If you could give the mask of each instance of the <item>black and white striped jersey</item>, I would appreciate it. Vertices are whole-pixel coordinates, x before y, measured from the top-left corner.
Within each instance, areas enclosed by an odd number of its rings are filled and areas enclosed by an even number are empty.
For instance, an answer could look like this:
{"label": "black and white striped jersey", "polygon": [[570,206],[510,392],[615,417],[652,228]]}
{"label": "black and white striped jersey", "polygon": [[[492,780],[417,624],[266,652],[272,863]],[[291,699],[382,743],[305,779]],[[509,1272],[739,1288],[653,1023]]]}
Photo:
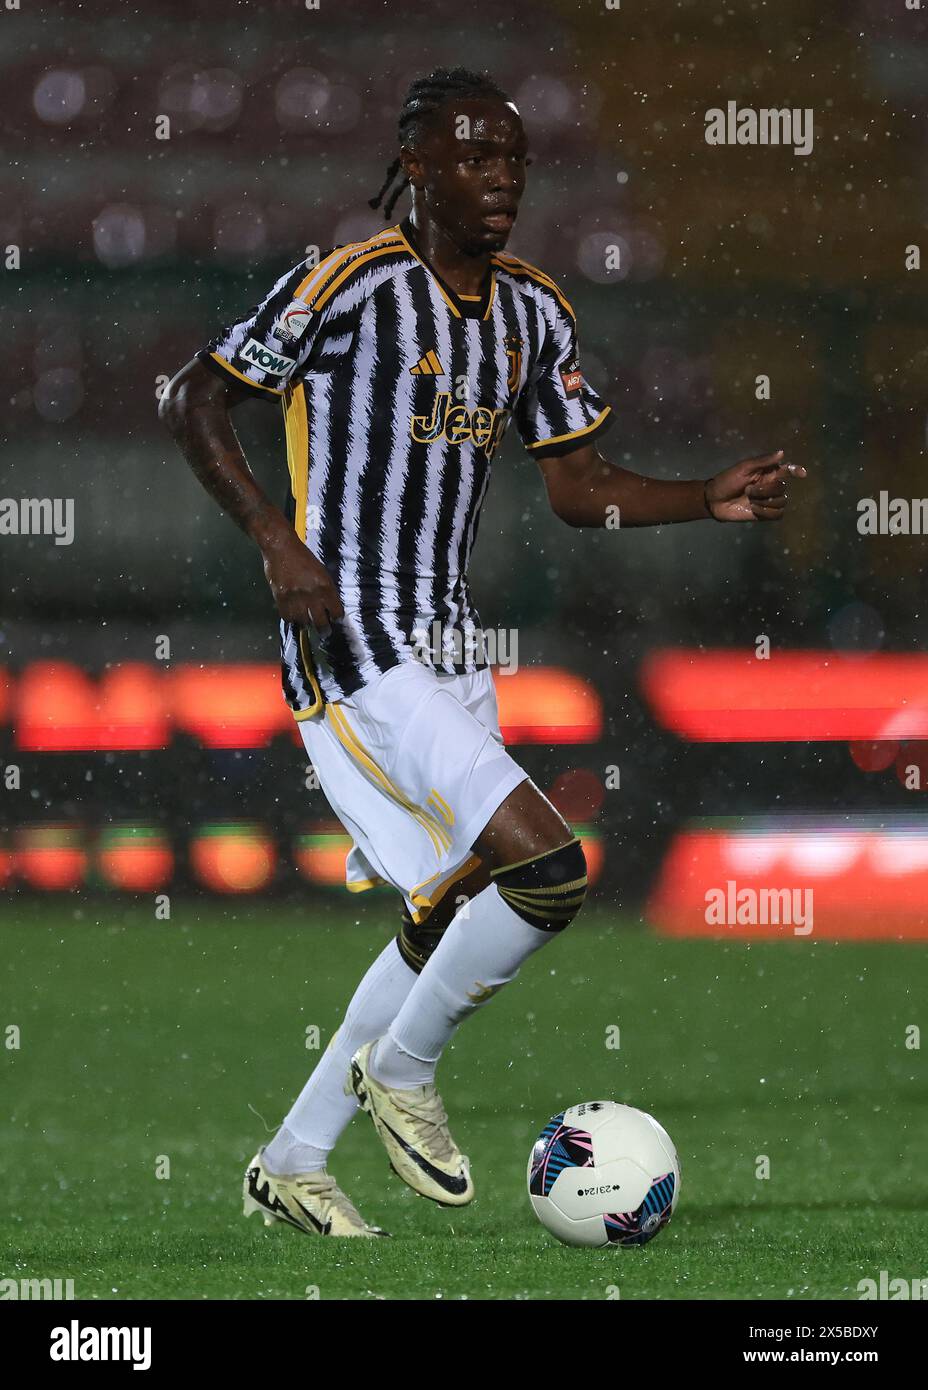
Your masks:
{"label": "black and white striped jersey", "polygon": [[253,312],[225,328],[197,355],[206,365],[260,396],[279,396],[284,411],[290,484],[289,513],[301,538],[329,570],[346,611],[326,636],[281,622],[281,656],[285,696],[298,718],[313,715],[324,700],[342,699],[403,660],[427,660],[442,672],[473,671],[483,664],[479,621],[466,576],[494,457],[511,418],[528,450],[538,457],[568,452],[599,434],[610,422],[610,410],[581,378],[574,311],[548,276],[507,253],[495,254],[482,294],[472,298],[455,294],[418,252],[410,219],[363,242],[342,246],[309,268],[304,261],[281,277]]}

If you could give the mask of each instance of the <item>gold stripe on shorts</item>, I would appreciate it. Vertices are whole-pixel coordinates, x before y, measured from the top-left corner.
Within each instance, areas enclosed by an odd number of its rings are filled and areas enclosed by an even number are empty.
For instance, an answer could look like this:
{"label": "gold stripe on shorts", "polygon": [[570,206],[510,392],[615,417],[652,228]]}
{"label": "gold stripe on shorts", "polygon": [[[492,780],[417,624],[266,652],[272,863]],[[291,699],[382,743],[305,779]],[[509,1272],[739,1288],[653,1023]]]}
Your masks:
{"label": "gold stripe on shorts", "polygon": [[337,736],[352,757],[373,777],[392,800],[411,815],[428,833],[438,856],[451,845],[451,837],[437,818],[410,801],[382,770],[361,743],[348,721],[338,702],[328,702],[325,707],[325,714],[332,724]]}

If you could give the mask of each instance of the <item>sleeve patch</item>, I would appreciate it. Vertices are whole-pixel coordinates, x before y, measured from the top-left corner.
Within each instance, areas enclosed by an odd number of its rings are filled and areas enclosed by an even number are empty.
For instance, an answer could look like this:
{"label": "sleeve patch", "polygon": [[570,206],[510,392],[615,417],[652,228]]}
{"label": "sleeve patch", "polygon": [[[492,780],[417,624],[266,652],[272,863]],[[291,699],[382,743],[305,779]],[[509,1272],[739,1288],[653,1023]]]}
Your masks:
{"label": "sleeve patch", "polygon": [[254,364],[270,376],[280,377],[286,375],[296,364],[295,359],[276,353],[265,347],[254,338],[249,338],[240,355],[243,360]]}
{"label": "sleeve patch", "polygon": [[560,374],[565,394],[570,399],[578,397],[583,389],[584,381],[578,362],[574,360],[565,368],[560,370]]}
{"label": "sleeve patch", "polygon": [[285,309],[275,325],[274,334],[283,342],[290,344],[298,342],[305,332],[310,322],[313,310],[305,303],[298,299],[292,301]]}

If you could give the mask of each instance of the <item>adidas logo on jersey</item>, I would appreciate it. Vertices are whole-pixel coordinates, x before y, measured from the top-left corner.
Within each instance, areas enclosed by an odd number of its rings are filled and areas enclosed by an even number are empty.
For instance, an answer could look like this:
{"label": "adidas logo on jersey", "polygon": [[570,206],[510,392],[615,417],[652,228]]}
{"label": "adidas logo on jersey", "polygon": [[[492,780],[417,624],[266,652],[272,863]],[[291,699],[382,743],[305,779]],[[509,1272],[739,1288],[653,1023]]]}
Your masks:
{"label": "adidas logo on jersey", "polygon": [[437,395],[431,416],[413,416],[410,422],[410,432],[413,439],[420,443],[431,443],[443,438],[452,444],[472,443],[484,452],[489,461],[495,453],[509,420],[509,411],[479,406],[471,410],[462,405],[451,406],[451,393],[443,392]]}
{"label": "adidas logo on jersey", "polygon": [[444,375],[444,369],[434,349],[423,356],[410,370],[411,375]]}

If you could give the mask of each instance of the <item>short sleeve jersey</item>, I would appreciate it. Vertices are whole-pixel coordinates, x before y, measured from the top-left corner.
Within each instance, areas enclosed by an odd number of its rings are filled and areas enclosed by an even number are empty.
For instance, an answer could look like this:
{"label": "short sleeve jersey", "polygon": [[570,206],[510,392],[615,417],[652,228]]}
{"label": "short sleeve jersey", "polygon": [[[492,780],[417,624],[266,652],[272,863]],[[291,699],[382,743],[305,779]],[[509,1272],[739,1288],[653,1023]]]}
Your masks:
{"label": "short sleeve jersey", "polygon": [[511,420],[528,451],[538,457],[567,453],[601,434],[612,415],[580,373],[575,313],[549,276],[506,253],[494,255],[481,294],[470,298],[453,292],[418,250],[410,219],[360,243],[339,247],[313,266],[302,262],[281,277],[253,311],[220,331],[197,355],[209,368],[258,396],[277,396],[284,412],[289,474],[289,513],[300,538],[329,569],[346,611],[325,636],[283,621],[280,634],[284,694],[297,718],[314,716],[325,700],[346,697],[402,660],[425,659],[442,671],[473,671],[483,664],[480,622],[466,578],[495,454]]}

